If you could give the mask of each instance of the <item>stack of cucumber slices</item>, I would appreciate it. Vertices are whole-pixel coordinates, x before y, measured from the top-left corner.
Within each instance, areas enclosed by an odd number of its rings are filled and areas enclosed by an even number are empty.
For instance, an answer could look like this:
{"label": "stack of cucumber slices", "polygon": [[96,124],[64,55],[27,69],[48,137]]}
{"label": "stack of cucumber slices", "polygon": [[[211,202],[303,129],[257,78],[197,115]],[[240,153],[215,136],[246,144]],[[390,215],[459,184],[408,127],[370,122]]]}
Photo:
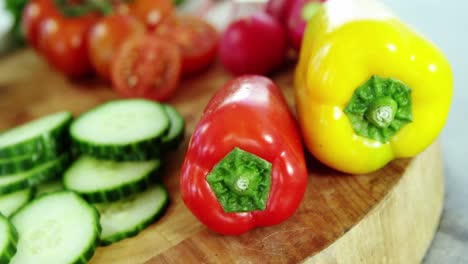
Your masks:
{"label": "stack of cucumber slices", "polygon": [[93,255],[97,246],[110,244],[137,234],[162,215],[168,203],[168,192],[159,180],[164,154],[177,148],[184,135],[184,119],[172,106],[141,99],[128,99],[108,102],[81,115],[75,121],[69,112],[56,113],[30,122],[4,132],[0,136],[0,263],[86,263]]}

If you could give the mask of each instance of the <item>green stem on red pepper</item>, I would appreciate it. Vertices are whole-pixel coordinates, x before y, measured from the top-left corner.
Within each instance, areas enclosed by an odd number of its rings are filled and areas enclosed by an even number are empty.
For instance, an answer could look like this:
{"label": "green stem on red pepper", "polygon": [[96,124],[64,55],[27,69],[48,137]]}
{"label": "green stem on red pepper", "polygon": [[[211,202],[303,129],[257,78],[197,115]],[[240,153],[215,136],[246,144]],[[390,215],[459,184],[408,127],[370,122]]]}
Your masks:
{"label": "green stem on red pepper", "polygon": [[257,210],[265,210],[271,183],[271,170],[272,166],[269,162],[262,159],[255,155],[235,147],[234,149],[225,156],[214,168],[206,178],[219,201],[225,212],[247,212]]}

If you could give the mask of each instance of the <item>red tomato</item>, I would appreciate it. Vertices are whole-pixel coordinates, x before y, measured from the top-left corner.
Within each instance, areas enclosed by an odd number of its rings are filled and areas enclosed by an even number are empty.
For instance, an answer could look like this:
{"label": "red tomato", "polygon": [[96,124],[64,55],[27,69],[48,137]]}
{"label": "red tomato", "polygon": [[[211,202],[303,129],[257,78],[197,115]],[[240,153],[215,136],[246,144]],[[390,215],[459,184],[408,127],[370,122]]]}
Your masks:
{"label": "red tomato", "polygon": [[169,18],[173,17],[174,13],[174,8],[172,0],[135,0],[128,4],[117,4],[117,12],[124,13],[128,13],[136,17],[147,26],[148,29],[154,29],[162,22]]}
{"label": "red tomato", "polygon": [[286,33],[282,25],[275,19],[264,12],[260,12],[250,17],[243,18],[231,23],[224,33],[220,45],[220,59],[225,68],[237,75],[244,74],[267,74],[282,64],[286,55],[287,43]]}
{"label": "red tomato", "polygon": [[92,69],[88,56],[87,47],[87,35],[89,30],[98,18],[92,14],[74,18],[65,17],[55,10],[54,14],[44,17],[39,26],[38,37],[38,49],[46,58],[51,65],[68,76],[74,78],[78,78],[90,73]]}
{"label": "red tomato", "polygon": [[216,59],[219,37],[217,31],[212,25],[200,18],[192,16],[182,16],[170,22],[160,25],[155,31],[157,35],[161,35],[177,43],[181,50],[182,54],[182,71],[184,75],[189,75],[201,71],[210,65]]}
{"label": "red tomato", "polygon": [[175,91],[179,83],[181,70],[181,54],[179,49],[169,40],[154,35],[145,34],[141,35],[135,35],[125,41],[120,48],[115,57],[112,63],[112,80],[114,88],[121,96],[128,97],[141,97],[161,101],[168,99]]}
{"label": "red tomato", "polygon": [[23,12],[22,19],[22,27],[29,44],[34,48],[37,48],[38,44],[38,37],[39,25],[43,18],[48,16],[48,14],[53,13],[55,8],[50,0],[31,0],[25,7]]}
{"label": "red tomato", "polygon": [[145,31],[143,24],[134,17],[127,15],[119,15],[117,14],[104,17],[97,23],[93,26],[89,33],[88,40],[88,54],[92,65],[99,75],[105,79],[110,81],[110,65],[115,52],[119,48],[121,43],[131,34],[141,34]]}

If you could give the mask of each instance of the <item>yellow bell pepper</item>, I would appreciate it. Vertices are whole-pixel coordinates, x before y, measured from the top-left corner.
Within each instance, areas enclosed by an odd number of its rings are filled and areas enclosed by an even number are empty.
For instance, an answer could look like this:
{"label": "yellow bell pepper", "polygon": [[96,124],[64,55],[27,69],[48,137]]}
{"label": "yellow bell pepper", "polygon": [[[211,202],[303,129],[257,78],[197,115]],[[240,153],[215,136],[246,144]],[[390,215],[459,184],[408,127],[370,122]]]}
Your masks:
{"label": "yellow bell pepper", "polygon": [[295,75],[295,94],[298,117],[307,148],[316,158],[328,166],[340,171],[353,174],[374,172],[395,158],[412,157],[423,151],[436,139],[446,122],[453,93],[453,77],[449,63],[441,51],[434,45],[399,20],[380,3],[373,0],[328,0],[308,22]]}

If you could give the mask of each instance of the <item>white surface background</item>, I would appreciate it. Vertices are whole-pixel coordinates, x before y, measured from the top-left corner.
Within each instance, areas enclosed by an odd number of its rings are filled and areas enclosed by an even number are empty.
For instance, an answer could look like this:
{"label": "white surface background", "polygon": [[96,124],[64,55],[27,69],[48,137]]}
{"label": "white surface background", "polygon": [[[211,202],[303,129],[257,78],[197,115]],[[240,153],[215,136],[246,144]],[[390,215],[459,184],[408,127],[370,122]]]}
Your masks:
{"label": "white surface background", "polygon": [[445,53],[451,63],[455,82],[454,98],[446,127],[442,133],[446,178],[446,189],[444,210],[439,230],[426,256],[425,263],[436,264],[457,263],[468,264],[468,105],[468,1],[464,0],[382,0],[399,15],[401,19],[411,25],[439,46]]}

